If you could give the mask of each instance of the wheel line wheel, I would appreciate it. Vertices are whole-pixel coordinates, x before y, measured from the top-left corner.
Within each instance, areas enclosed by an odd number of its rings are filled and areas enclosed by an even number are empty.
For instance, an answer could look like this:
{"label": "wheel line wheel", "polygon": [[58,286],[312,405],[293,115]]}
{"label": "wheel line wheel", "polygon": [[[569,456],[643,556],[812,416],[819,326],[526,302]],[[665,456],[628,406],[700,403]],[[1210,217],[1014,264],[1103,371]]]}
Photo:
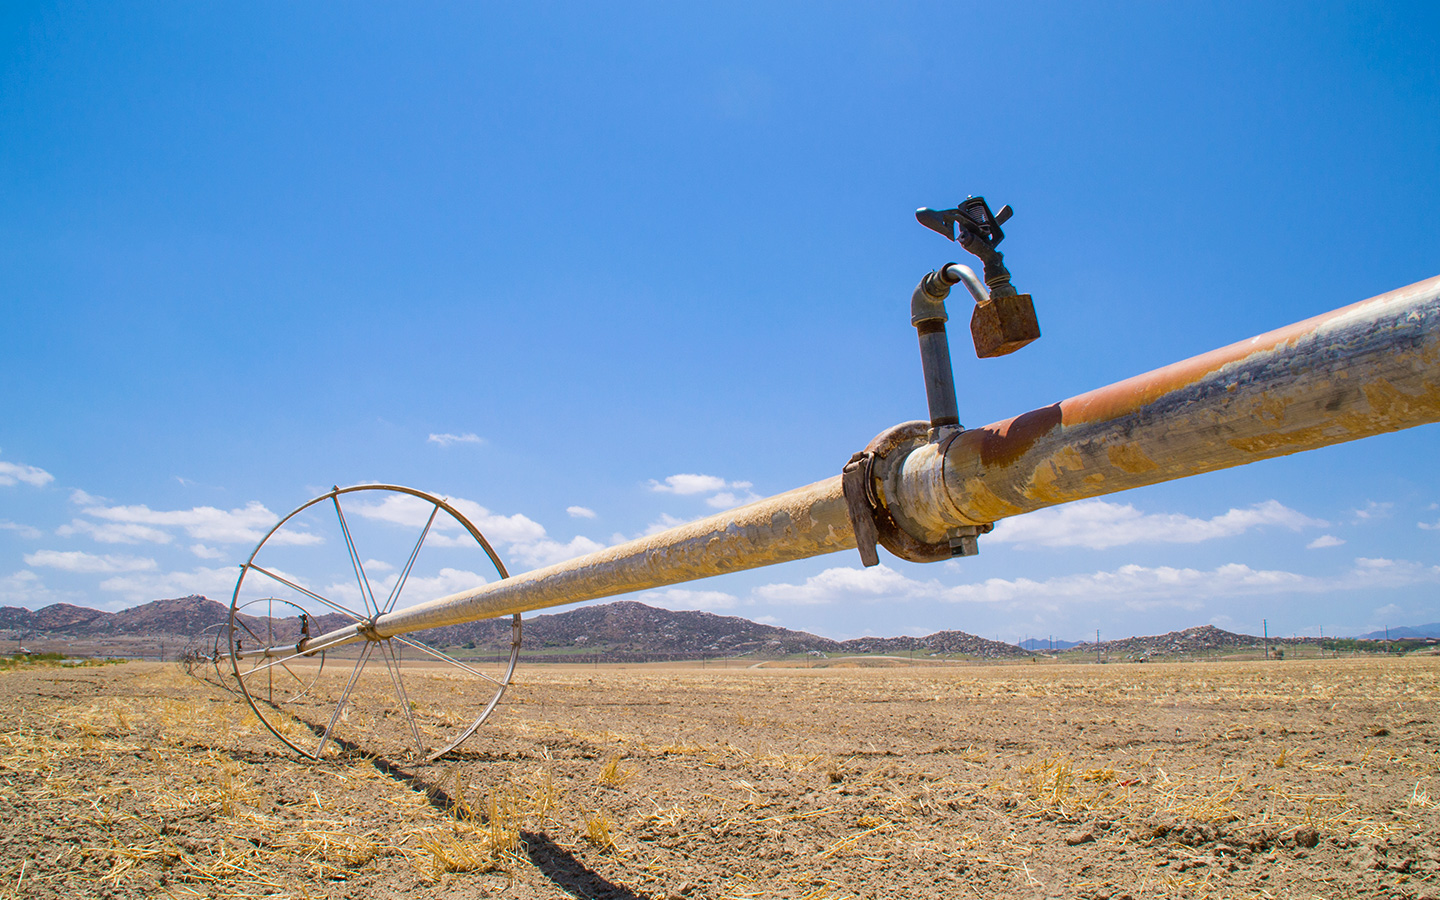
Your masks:
{"label": "wheel line wheel", "polygon": [[186,673],[199,679],[233,693],[230,663],[224,647],[229,626],[227,620],[206,626],[191,639],[182,658]]}
{"label": "wheel line wheel", "polygon": [[[520,647],[520,615],[482,624],[490,635],[509,631],[508,653],[488,660],[463,659],[426,641],[427,634],[380,637],[367,626],[378,615],[451,592],[458,578],[465,588],[507,573],[497,554],[471,521],[444,499],[408,487],[375,484],[333,489],[293,510],[265,535],[242,568],[232,600],[223,649],[230,678],[265,727],[293,751],[316,759],[350,751],[399,759],[431,761],[463,744],[495,709],[513,675]],[[318,637],[341,634],[317,650]]]}

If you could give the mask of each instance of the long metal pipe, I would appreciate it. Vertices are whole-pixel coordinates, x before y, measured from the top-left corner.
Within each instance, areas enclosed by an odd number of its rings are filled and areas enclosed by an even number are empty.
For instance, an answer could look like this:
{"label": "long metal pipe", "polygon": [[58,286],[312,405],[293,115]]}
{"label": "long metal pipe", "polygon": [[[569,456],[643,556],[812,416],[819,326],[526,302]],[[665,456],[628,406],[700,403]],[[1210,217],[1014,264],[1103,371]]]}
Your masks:
{"label": "long metal pipe", "polygon": [[375,621],[375,632],[384,636],[621,594],[855,548],[855,540],[838,475],[823,481],[649,536],[382,616]]}
{"label": "long metal pipe", "polygon": [[[943,444],[922,443],[881,460],[877,472],[882,500],[905,529],[924,541],[941,541],[957,526],[980,524],[1054,505],[1192,475],[1440,420],[1440,276],[982,428],[966,431]],[[311,640],[309,647],[329,646],[605,597],[854,548],[856,544],[838,476],[631,542],[377,617],[372,624],[346,627]]]}

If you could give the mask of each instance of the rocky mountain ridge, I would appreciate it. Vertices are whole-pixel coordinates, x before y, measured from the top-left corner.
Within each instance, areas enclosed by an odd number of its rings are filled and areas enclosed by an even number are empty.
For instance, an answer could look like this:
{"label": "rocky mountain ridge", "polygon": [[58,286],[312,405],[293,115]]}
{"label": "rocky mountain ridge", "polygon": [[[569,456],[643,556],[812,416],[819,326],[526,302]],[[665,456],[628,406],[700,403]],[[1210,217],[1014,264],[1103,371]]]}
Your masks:
{"label": "rocky mountain ridge", "polygon": [[[525,652],[562,659],[581,656],[611,659],[689,659],[748,656],[772,657],[811,653],[829,655],[960,655],[983,659],[1019,658],[1034,655],[1028,649],[959,631],[944,631],[922,637],[866,637],[841,641],[730,616],[697,611],[671,611],[626,600],[526,618],[524,626]],[[12,607],[0,607],[0,637],[18,641],[27,636],[80,640],[111,638],[172,639],[182,643],[210,625],[228,620],[228,607],[198,594],[187,597],[159,600],[114,613],[58,603],[36,611]],[[1097,648],[1104,657],[1174,656],[1263,646],[1263,639],[1206,625],[1160,635],[1102,641]],[[420,632],[413,636],[432,645],[507,652],[512,635],[509,618],[485,620]],[[313,635],[347,624],[348,618],[332,613],[312,621]],[[266,625],[275,636],[299,634],[297,619],[276,619]],[[1316,638],[1270,638],[1271,645],[1319,642]],[[1096,653],[1094,641],[1072,645],[1075,652]],[[261,619],[245,619],[259,634]]]}
{"label": "rocky mountain ridge", "polygon": [[[958,631],[946,631],[925,637],[865,638],[842,642],[807,633],[754,622],[743,618],[696,611],[669,611],[633,601],[619,601],[526,618],[523,643],[527,651],[560,656],[592,653],[607,658],[685,658],[819,654],[879,654],[924,653],[963,654],[990,659],[1027,656],[1027,652],[1015,646]],[[228,620],[228,607],[197,594],[187,597],[161,600],[113,613],[58,603],[37,611],[10,607],[0,608],[0,632],[16,641],[25,634],[53,638],[92,639],[121,636],[185,641],[211,624]],[[423,631],[412,636],[433,645],[505,651],[510,646],[511,630],[509,618],[485,620]],[[344,615],[331,614],[314,618],[311,632],[317,634],[347,624]],[[276,636],[298,635],[298,623],[291,618],[273,621]]]}
{"label": "rocky mountain ridge", "polygon": [[[1082,642],[1072,645],[1070,649],[1094,654],[1098,650],[1106,656],[1180,655],[1218,651],[1263,648],[1266,642],[1263,637],[1233,633],[1209,624],[1155,636],[1139,636],[1100,642]],[[1318,644],[1322,639],[1310,637],[1283,638],[1271,636],[1268,643],[1272,646],[1299,644]]]}

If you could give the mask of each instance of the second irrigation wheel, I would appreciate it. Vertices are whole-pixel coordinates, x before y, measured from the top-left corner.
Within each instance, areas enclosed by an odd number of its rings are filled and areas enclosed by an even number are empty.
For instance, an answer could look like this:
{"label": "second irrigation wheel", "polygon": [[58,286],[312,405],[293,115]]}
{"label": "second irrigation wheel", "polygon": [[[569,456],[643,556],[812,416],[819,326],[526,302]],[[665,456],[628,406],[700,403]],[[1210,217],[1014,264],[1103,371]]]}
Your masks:
{"label": "second irrigation wheel", "polygon": [[[460,746],[494,710],[512,677],[520,648],[520,615],[383,638],[367,625],[380,615],[509,576],[501,561],[482,534],[457,506],[426,492],[393,485],[371,484],[333,489],[298,507],[266,534],[242,568],[232,600],[226,648],[236,684],[265,727],[294,751],[315,759],[351,752],[409,761],[430,761]],[[346,642],[315,649],[319,637],[346,629],[360,632]]]}
{"label": "second irrigation wheel", "polygon": [[208,625],[190,640],[181,659],[182,665],[187,674],[222,688],[233,693],[232,683],[233,679],[226,642],[229,626],[227,620]]}

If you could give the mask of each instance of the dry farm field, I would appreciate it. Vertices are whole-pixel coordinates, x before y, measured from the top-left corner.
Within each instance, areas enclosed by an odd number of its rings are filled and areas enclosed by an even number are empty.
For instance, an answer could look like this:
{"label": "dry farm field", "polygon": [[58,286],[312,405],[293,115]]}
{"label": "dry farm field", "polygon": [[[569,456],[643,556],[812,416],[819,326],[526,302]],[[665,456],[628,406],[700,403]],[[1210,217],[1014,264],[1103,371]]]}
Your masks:
{"label": "dry farm field", "polygon": [[[1424,658],[1085,666],[1034,664],[900,668],[781,668],[525,666],[494,716],[456,756],[417,766],[349,751],[317,763],[297,759],[259,726],[243,701],[170,665],[139,663],[92,668],[24,667],[0,673],[0,897],[349,897],[681,898],[1220,897],[1440,897],[1439,657]],[[407,678],[412,703],[426,704],[427,677]]]}

